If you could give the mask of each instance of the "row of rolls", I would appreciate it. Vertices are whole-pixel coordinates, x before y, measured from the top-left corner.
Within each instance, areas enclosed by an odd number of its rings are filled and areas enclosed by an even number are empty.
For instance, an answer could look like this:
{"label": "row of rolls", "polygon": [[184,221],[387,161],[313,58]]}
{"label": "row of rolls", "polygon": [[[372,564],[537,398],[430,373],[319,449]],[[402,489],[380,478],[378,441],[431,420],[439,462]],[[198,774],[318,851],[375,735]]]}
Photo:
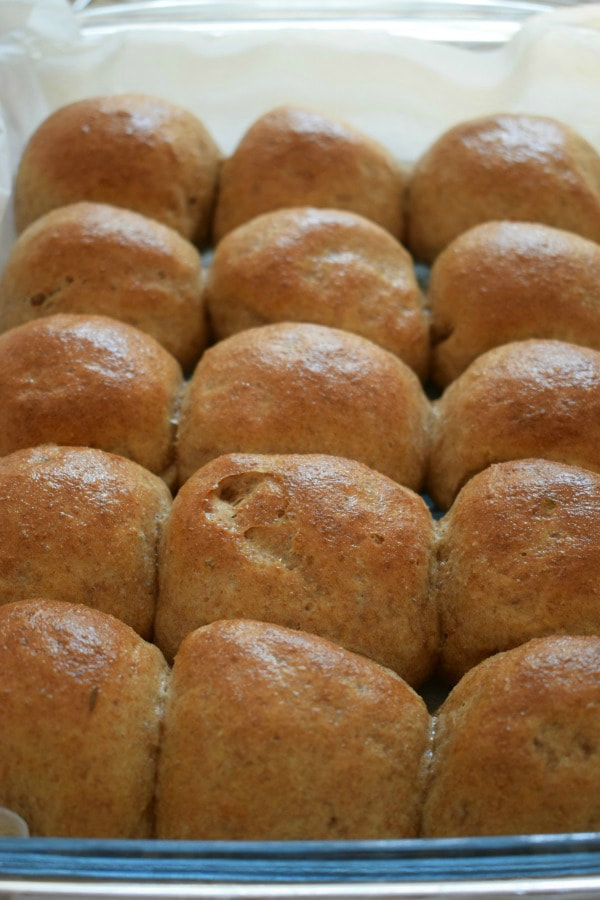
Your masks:
{"label": "row of rolls", "polygon": [[210,259],[203,260],[196,247],[169,228],[138,213],[104,204],[81,201],[48,213],[25,230],[14,243],[0,280],[0,332],[52,313],[102,314],[125,321],[153,336],[177,359],[187,374],[193,370],[206,346],[253,327],[280,322],[309,322],[354,332],[397,356],[424,381],[442,389],[458,378],[475,358],[499,345],[530,338],[558,339],[600,349],[600,245],[577,234],[535,222],[494,221],[481,223],[456,238],[436,259],[429,273],[416,269],[410,254],[393,236],[374,223],[350,211],[305,206],[277,210],[256,217],[224,237]]}
{"label": "row of rolls", "polygon": [[171,227],[196,244],[216,243],[238,226],[263,213],[285,207],[310,206],[348,210],[370,219],[407,245],[417,260],[430,264],[451,240],[482,221],[509,219],[540,222],[582,235],[596,242],[600,241],[600,159],[593,145],[566,124],[545,116],[501,113],[462,122],[442,134],[412,165],[399,162],[385,146],[347,123],[311,109],[284,106],[268,111],[250,126],[226,159],[207,128],[193,113],[163,99],[136,93],[82,99],[56,110],[34,132],[23,151],[15,188],[15,217],[19,232],[50,210],[84,199],[134,209]]}
{"label": "row of rolls", "polygon": [[[255,121],[227,159],[195,115],[159,98],[128,94],[87,99],[59,109],[40,125],[24,149],[14,189],[15,220],[19,234],[0,287],[0,330],[52,312],[92,312],[118,317],[152,334],[191,372],[208,340],[221,340],[243,329],[279,321],[308,321],[356,332],[400,357],[424,380],[430,378],[443,389],[478,356],[500,344],[528,338],[560,339],[600,349],[598,320],[600,256],[600,155],[566,125],[548,118],[513,114],[497,115],[462,123],[439,137],[410,170],[401,167],[384,147],[347,125],[313,111],[282,106]],[[424,298],[415,276],[413,259],[432,267],[430,285]],[[217,248],[212,263],[204,272],[196,251],[209,243]]]}
{"label": "row of rolls", "polygon": [[598,831],[600,827],[600,637],[556,636],[536,639],[486,660],[465,675],[432,717],[422,699],[395,673],[316,635],[254,620],[221,620],[193,631],[181,645],[171,670],[159,649],[116,618],[81,605],[49,600],[24,600],[0,606],[0,803],[26,823],[31,835],[62,837],[258,840],[372,839]]}
{"label": "row of rolls", "polygon": [[596,431],[600,416],[600,351],[563,341],[536,339],[512,342],[482,354],[435,400],[430,400],[416,374],[395,356],[362,337],[340,329],[306,323],[280,323],[247,329],[217,343],[204,353],[191,378],[186,381],[178,361],[151,337],[134,327],[105,316],[59,313],[19,325],[0,335],[0,456],[46,443],[94,447],[125,456],[161,476],[171,488],[183,485],[195,471],[216,457],[237,452],[269,454],[314,453],[354,459],[419,493],[425,488],[440,509],[447,509],[468,479],[494,462],[540,457],[600,471],[600,445]]}
{"label": "row of rolls", "polygon": [[171,663],[188,633],[220,619],[248,618],[317,634],[393,670],[414,688],[424,685],[435,672],[451,685],[486,658],[537,637],[555,634],[600,635],[598,571],[600,563],[600,476],[578,467],[541,460],[525,460],[493,465],[469,481],[444,519],[435,521],[421,496],[359,463],[329,456],[233,454],[217,458],[190,477],[173,501],[163,481],[132,462],[104,451],[50,445],[14,453],[0,460],[0,604],[37,597],[83,604],[122,620],[146,640],[152,640]]}

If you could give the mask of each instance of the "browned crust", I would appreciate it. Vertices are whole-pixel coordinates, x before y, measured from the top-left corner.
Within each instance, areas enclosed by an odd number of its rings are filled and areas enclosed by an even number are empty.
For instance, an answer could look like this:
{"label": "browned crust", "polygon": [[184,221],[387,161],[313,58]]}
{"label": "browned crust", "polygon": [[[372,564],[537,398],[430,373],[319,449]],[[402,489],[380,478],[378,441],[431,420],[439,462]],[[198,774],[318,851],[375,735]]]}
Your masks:
{"label": "browned crust", "polygon": [[195,248],[175,231],[135,212],[106,205],[81,202],[52,211],[38,219],[21,234],[11,249],[0,283],[0,330],[4,331],[35,318],[56,313],[79,313],[111,316],[139,328],[156,339],[188,370],[194,365],[206,343],[206,327],[203,299],[203,274],[200,256]]}
{"label": "browned crust", "polygon": [[185,635],[198,627],[219,619],[250,618],[316,633],[393,669],[412,685],[420,684],[432,672],[437,645],[437,615],[429,596],[429,576],[433,553],[433,529],[430,515],[421,497],[357,462],[325,456],[278,456],[236,455],[217,458],[197,472],[179,491],[167,528],[161,554],[161,586],[156,625],[156,641],[168,658],[172,658]]}
{"label": "browned crust", "polygon": [[220,158],[219,150],[204,126],[192,113],[167,101],[140,93],[88,98],[65,106],[52,113],[34,132],[23,153],[15,186],[15,214],[18,231],[51,209],[84,200],[126,207],[158,220],[180,232],[186,238],[201,243],[206,239],[211,218]]}
{"label": "browned crust", "polygon": [[407,244],[417,259],[431,263],[440,251],[461,233],[484,221],[509,219],[542,223],[577,233],[596,242],[600,242],[600,158],[594,148],[571,128],[551,118],[516,114],[500,114],[460,123],[443,134],[424,154],[413,169],[407,194]]}
{"label": "browned crust", "polygon": [[93,449],[46,446],[19,451],[0,460],[0,604],[36,596],[84,604],[118,617],[147,639],[152,636],[158,581],[157,545],[171,507],[171,495],[163,481],[140,466],[124,458]]}
{"label": "browned crust", "polygon": [[0,335],[0,408],[4,422],[0,438],[0,457],[21,448],[47,443],[95,447],[127,457],[169,480],[172,476],[175,423],[182,385],[181,369],[175,359],[149,336],[130,326],[107,317],[58,314],[27,323]]}
{"label": "browned crust", "polygon": [[427,746],[429,717],[422,700],[392,673],[321,638],[269,624],[235,620],[211,624],[194,632],[183,643],[176,661],[159,770],[157,810],[157,835],[162,838],[225,839],[310,839],[407,837],[417,835],[422,788],[421,758]]}
{"label": "browned crust", "polygon": [[344,329],[361,335],[397,355],[423,378],[426,374],[429,350],[428,321],[410,255],[386,230],[361,216],[347,211],[302,207],[265,213],[231,231],[218,245],[209,273],[206,298],[215,335],[219,340],[244,329],[278,321],[311,322]]}
{"label": "browned crust", "polygon": [[380,144],[343,122],[308,109],[283,106],[270,111],[256,121],[244,135],[232,156],[225,160],[221,173],[213,230],[216,243],[232,229],[262,213],[279,208],[304,205],[351,210],[376,222],[398,238],[402,239],[405,177],[389,152]]}
{"label": "browned crust", "polygon": [[457,238],[442,252],[433,265],[428,293],[432,316],[432,377],[440,386],[445,386],[461,374],[476,357],[496,346],[518,340],[533,338],[557,339],[600,349],[600,245],[574,234],[537,223],[509,222],[490,222],[474,227]]}
{"label": "browned crust", "polygon": [[600,637],[542,637],[481,663],[463,678],[442,706],[436,721],[432,774],[424,811],[424,837],[541,833],[592,832],[600,828]]}
{"label": "browned crust", "polygon": [[2,696],[0,707],[0,803],[24,817],[33,836],[134,838],[153,837],[153,802],[160,727],[169,671],[159,649],[143,641],[131,628],[114,618],[83,606],[44,600],[32,600],[0,606],[0,680]]}
{"label": "browned crust", "polygon": [[542,460],[525,460],[494,465],[473,477],[460,492],[451,509],[440,523],[436,591],[440,619],[442,672],[453,682],[489,655],[523,644],[532,637],[555,634],[600,634],[600,586],[597,579],[600,566],[600,476],[580,468]]}
{"label": "browned crust", "polygon": [[474,475],[492,463],[524,458],[542,458],[579,466],[596,472],[600,472],[600,443],[595,430],[600,418],[600,352],[564,342],[547,340],[531,340],[508,344],[490,351],[475,360],[463,374],[449,386],[435,406],[433,436],[427,487],[440,508],[448,508],[461,487]]}
{"label": "browned crust", "polygon": [[243,331],[217,344],[204,354],[185,393],[178,436],[179,477],[182,484],[194,471],[217,456],[233,452],[274,453],[322,453],[356,459],[417,491],[422,485],[427,452],[429,405],[416,375],[396,357],[357,335],[317,325],[281,323]]}

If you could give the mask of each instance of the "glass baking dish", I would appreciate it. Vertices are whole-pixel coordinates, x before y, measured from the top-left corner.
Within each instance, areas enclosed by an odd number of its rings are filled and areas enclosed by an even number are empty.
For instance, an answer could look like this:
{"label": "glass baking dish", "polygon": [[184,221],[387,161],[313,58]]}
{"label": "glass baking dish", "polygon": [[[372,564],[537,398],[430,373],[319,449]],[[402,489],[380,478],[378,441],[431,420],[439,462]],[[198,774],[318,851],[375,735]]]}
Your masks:
{"label": "glass baking dish", "polygon": [[[295,897],[535,897],[588,898],[600,896],[600,833],[468,839],[265,843],[131,841],[4,838],[0,840],[0,898],[113,896],[122,897],[290,898]],[[463,65],[455,83],[469,88],[476,61],[482,80],[473,95],[483,110],[489,101],[484,90],[503,73],[507,58],[518,55],[521,28],[534,16],[575,5],[568,2],[486,2],[350,2],[217,2],[153,0],[112,3],[105,0],[74,0],[71,7],[59,0],[22,0],[22,31],[15,32],[15,45],[43,63],[40,70],[54,76],[36,86],[37,105],[21,132],[59,103],[95,92],[142,88],[136,66],[148,45],[154,54],[181,46],[208,60],[241,58],[253,75],[245,119],[250,122],[261,105],[275,105],[260,94],[260,84],[274,64],[275,81],[281,61],[274,51],[282,43],[297,50],[301,61],[308,45],[317,63],[328,48],[338,61],[381,50],[382,67],[398,44],[417,72],[423,54],[436,77],[434,64],[451,65],[460,51]],[[381,138],[390,129],[390,141],[399,156],[409,161],[440,127],[431,98],[425,98],[425,123],[406,144],[398,126],[383,120],[384,103],[372,116],[368,93],[348,96],[332,83],[327,100],[331,104],[340,97],[340,113]],[[207,99],[205,85],[196,86],[198,111],[205,103],[224,151],[231,149],[245,122],[230,123],[231,109],[214,83],[215,101]],[[164,94],[172,93],[182,75],[165,55]],[[535,92],[519,102],[519,86],[512,84],[516,104],[546,113]],[[597,129],[590,137],[599,137],[592,104],[581,130]],[[90,63],[84,71],[76,66],[83,47]],[[193,96],[194,86],[182,85],[183,103]],[[147,93],[161,93],[159,75]],[[69,44],[63,69],[60,64],[65,40]],[[424,102],[417,95],[413,111]],[[129,55],[130,69],[122,62]],[[385,80],[384,71],[373,76]]]}

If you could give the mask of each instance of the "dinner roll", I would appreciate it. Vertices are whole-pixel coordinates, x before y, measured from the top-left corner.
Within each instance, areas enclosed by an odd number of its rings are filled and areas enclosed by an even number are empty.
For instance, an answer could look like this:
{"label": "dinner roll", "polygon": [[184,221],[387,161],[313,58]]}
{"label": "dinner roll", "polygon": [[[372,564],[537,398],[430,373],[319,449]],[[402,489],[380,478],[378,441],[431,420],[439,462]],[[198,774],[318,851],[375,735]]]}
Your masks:
{"label": "dinner roll", "polygon": [[33,836],[108,838],[144,838],[153,836],[153,799],[160,726],[169,670],[159,650],[141,639],[133,630],[113,617],[84,606],[45,600],[30,600],[0,606],[0,804],[23,816]]}
{"label": "dinner roll", "polygon": [[526,642],[533,637],[554,634],[600,634],[600,476],[584,469],[544,460],[525,460],[494,465],[473,477],[462,489],[449,512],[440,522],[436,587],[441,623],[441,662],[443,674],[453,682],[486,657]]}
{"label": "dinner roll", "polygon": [[159,765],[157,796],[157,837],[169,839],[302,840],[414,837],[418,831],[423,788],[422,759],[428,745],[429,714],[420,698],[397,675],[322,638],[264,623],[231,620],[211,624],[187,636],[175,660]]}
{"label": "dinner roll", "polygon": [[600,156],[588,142],[566,125],[547,117],[518,114],[501,114],[476,119],[458,124],[443,134],[416,163],[410,179],[407,202],[407,244],[420,261],[431,262],[443,248],[461,233],[481,222],[504,219],[545,223],[600,242]]}
{"label": "dinner roll", "polygon": [[435,723],[431,773],[424,811],[424,837],[536,833],[594,832],[600,830],[600,637],[553,636],[539,639],[488,659],[465,675],[442,706]]}
{"label": "dinner roll", "polygon": [[446,509],[468,479],[492,463],[516,459],[540,457],[600,471],[600,434],[595,434],[600,422],[600,352],[564,342],[548,340],[530,340],[508,344],[489,351],[476,359],[461,376],[449,386],[434,407],[433,437],[428,478],[429,492],[441,508]]}
{"label": "dinner roll", "polygon": [[350,210],[374,221],[398,238],[402,238],[405,175],[386,148],[348,124],[312,110],[282,105],[266,113],[253,124],[242,138],[234,153],[223,163],[214,220],[214,236],[217,241],[234,228],[262,213],[285,207],[310,206]]}
{"label": "dinner roll", "polygon": [[168,658],[173,657],[182,639],[193,629],[219,619],[252,618],[318,634],[390,667],[414,686],[430,675],[437,646],[437,615],[429,596],[429,571],[433,554],[433,528],[430,514],[421,497],[359,463],[327,456],[277,456],[239,455],[217,458],[194,474],[177,495],[160,557],[161,583],[156,625],[156,641]]}
{"label": "dinner roll", "polygon": [[162,528],[170,510],[171,495],[163,481],[140,466],[123,458],[96,449],[47,446],[19,451],[0,460],[0,603],[40,596],[52,599],[83,603],[120,618],[148,640],[152,634],[158,582],[157,547]]}
{"label": "dinner roll", "polygon": [[201,242],[206,238],[212,213],[220,156],[217,146],[200,120],[190,112],[163,99],[134,93],[87,98],[59,108],[40,124],[25,147],[17,174],[14,196],[16,225],[19,231],[51,209],[84,200],[105,203],[134,210],[159,221],[181,233],[186,239]]}
{"label": "dinner roll", "polygon": [[209,460],[230,452],[269,453],[320,453],[356,459],[417,491],[422,485],[428,445],[429,405],[417,376],[395,356],[357,335],[319,325],[281,323],[243,331],[217,344],[204,354],[185,392],[178,435],[179,476],[181,484]]}
{"label": "dinner roll", "polygon": [[432,315],[432,375],[437,384],[445,386],[459,375],[477,356],[498,345],[528,338],[554,338],[600,349],[600,245],[572,233],[539,224],[515,222],[490,222],[474,227],[457,238],[442,252],[433,265],[429,286],[429,299]]}
{"label": "dinner roll", "polygon": [[96,447],[130,458],[172,483],[175,421],[182,387],[181,369],[175,359],[151,337],[130,326],[107,317],[59,314],[29,322],[0,335],[0,412],[3,424],[0,434],[0,457],[15,450],[47,443]]}
{"label": "dinner roll", "polygon": [[422,377],[426,375],[429,347],[428,321],[411,259],[406,250],[384,229],[362,217],[346,211],[305,207],[279,210],[261,215],[231,232],[218,245],[209,273],[206,297],[214,333],[219,340],[243,329],[279,321],[315,322],[360,334],[397,355]]}
{"label": "dinner roll", "polygon": [[34,318],[55,313],[83,313],[107,315],[133,325],[150,334],[188,369],[196,362],[206,342],[206,327],[203,305],[201,259],[195,248],[175,231],[137,213],[106,205],[81,202],[50,212],[29,226],[13,245],[0,282],[0,331],[6,330]]}

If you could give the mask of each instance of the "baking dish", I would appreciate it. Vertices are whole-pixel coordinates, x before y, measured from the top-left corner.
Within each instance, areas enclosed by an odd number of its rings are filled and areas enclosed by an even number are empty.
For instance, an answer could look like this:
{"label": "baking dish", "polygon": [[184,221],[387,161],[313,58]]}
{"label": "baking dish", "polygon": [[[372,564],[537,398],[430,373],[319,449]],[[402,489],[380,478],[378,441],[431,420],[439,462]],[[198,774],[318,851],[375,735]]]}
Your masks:
{"label": "baking dish", "polygon": [[[433,94],[422,98],[419,77],[430,86],[448,70],[457,72],[451,88],[464,90],[474,108],[486,108],[492,95],[533,111],[547,112],[561,102],[554,92],[542,96],[534,79],[518,83],[532,32],[518,34],[522,25],[534,15],[572,3],[438,3],[318,4],[160,2],[107,4],[80,1],[70,11],[59,3],[25,4],[34,18],[23,20],[23,31],[15,36],[15,47],[39,60],[38,81],[31,88],[37,102],[28,119],[15,129],[11,167],[22,135],[51,107],[91,92],[137,88],[180,98],[204,114],[227,152],[248,120],[283,96],[290,99],[309,95],[324,72],[323,106],[337,111],[390,144],[408,163],[454,111],[440,115]],[[6,838],[0,841],[0,896],[63,896],[334,897],[535,896],[588,897],[600,895],[600,834],[448,840],[323,843],[128,842]],[[373,109],[371,89],[355,80],[350,91],[339,84],[340,66],[360,60],[359,70],[379,59],[380,100]],[[591,101],[586,108],[573,101],[570,119],[597,144],[598,133]],[[415,84],[398,122],[389,121],[389,110],[407,96],[406,85],[394,91],[393,80],[402,71],[414,74]],[[222,73],[223,84],[190,84],[188,66],[192,58],[206,60],[205,81]],[[238,80],[241,69],[248,73],[248,81],[235,96],[236,116],[227,94],[233,71]],[[152,86],[147,85],[148,69],[137,65],[145,53],[156,72]],[[585,71],[573,91],[592,90]],[[53,23],[41,16],[45,9],[61,13]],[[401,132],[410,118],[417,124],[408,137]],[[474,54],[454,69],[458,52]],[[535,34],[546,41],[552,29],[540,28]],[[315,65],[302,82],[302,64]],[[290,78],[279,81],[289,59]],[[511,40],[511,46],[503,56],[495,52]],[[545,73],[548,60],[534,57]],[[71,32],[65,37],[57,21]],[[386,69],[392,58],[399,65]]]}

